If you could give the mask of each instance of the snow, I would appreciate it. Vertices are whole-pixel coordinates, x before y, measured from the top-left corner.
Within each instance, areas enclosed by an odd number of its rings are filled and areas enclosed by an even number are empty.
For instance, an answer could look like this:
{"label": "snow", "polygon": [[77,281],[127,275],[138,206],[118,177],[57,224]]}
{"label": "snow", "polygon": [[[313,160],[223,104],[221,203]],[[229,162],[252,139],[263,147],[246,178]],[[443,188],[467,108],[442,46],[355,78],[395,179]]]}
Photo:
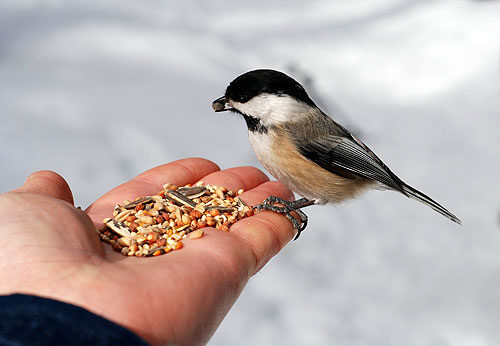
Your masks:
{"label": "snow", "polygon": [[[30,172],[49,168],[62,174],[72,186],[76,203],[85,207],[110,188],[155,165],[191,155],[209,158],[222,166],[259,165],[247,141],[244,122],[237,117],[212,113],[211,101],[221,96],[229,81],[245,71],[262,67],[280,69],[304,81],[324,110],[357,133],[403,180],[425,192],[463,219],[460,228],[428,208],[394,193],[373,191],[361,199],[334,207],[312,207],[306,211],[312,221],[299,240],[290,244],[251,281],[212,339],[210,345],[497,345],[500,338],[500,285],[499,180],[500,81],[499,77],[500,1],[405,0],[301,1],[265,0],[251,1],[76,1],[0,1],[0,158],[4,164],[0,173],[0,191],[7,191],[21,184]],[[210,140],[203,143],[183,140],[185,134],[210,134]]]}

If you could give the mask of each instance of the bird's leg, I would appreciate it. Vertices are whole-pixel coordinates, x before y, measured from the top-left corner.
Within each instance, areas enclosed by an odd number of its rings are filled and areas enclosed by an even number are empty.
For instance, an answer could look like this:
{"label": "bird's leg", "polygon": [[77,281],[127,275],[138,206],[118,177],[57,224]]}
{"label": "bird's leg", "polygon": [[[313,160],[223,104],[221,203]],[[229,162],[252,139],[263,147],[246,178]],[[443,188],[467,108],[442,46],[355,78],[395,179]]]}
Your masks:
{"label": "bird's leg", "polygon": [[[308,222],[308,218],[306,214],[299,209],[314,204],[314,200],[309,200],[305,198],[290,202],[274,196],[270,196],[260,204],[254,207],[254,209],[261,210],[268,210],[276,212],[285,215],[292,223],[295,229],[297,229],[297,234],[293,240],[297,240],[301,233],[306,227]],[[294,211],[298,214],[300,221],[289,213]],[[276,203],[283,205],[284,206],[277,206]]]}

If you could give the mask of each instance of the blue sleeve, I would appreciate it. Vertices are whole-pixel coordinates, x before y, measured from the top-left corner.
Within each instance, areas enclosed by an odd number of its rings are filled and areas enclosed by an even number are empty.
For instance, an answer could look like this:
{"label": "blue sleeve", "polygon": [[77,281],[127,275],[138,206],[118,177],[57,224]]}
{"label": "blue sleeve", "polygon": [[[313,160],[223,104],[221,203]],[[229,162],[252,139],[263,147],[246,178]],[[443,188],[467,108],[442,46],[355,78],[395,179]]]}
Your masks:
{"label": "blue sleeve", "polygon": [[33,345],[94,345],[98,346],[109,345],[131,345],[140,346],[148,344],[132,332],[106,319],[77,306],[50,299],[35,296],[19,294],[0,296],[0,345],[14,346]]}

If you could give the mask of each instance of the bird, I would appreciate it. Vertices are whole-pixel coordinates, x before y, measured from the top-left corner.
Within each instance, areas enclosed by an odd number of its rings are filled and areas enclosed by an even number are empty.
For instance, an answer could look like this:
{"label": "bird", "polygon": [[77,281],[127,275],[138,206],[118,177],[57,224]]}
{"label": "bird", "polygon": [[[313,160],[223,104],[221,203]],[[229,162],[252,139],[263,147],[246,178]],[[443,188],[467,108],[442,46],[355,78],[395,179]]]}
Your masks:
{"label": "bird", "polygon": [[[258,210],[269,210],[285,215],[292,223],[297,232],[294,241],[298,238],[309,222],[307,216],[301,209],[308,206],[341,202],[358,196],[368,189],[392,190],[423,203],[454,222],[461,224],[460,219],[433,199],[407,184],[394,174],[372,150],[360,140],[316,106],[302,85],[294,79],[282,72],[270,69],[257,69],[242,74],[229,83],[223,95],[212,102],[212,107],[215,112],[229,111],[241,115],[246,122],[250,144],[262,166],[275,178],[302,198],[292,201],[287,201],[271,195],[254,208]],[[290,213],[297,213],[298,219]]]}

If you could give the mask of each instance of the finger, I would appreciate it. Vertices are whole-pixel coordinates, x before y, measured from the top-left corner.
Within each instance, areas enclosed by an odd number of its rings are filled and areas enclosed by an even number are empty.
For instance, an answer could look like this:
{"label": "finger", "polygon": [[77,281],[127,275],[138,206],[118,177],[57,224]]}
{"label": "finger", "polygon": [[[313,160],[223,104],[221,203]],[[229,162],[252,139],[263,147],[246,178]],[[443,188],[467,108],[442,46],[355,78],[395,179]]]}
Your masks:
{"label": "finger", "polygon": [[[215,254],[217,258],[225,260],[226,266],[232,270],[237,282],[244,282],[259,270],[291,240],[295,233],[291,223],[286,217],[275,212],[261,211],[250,217],[245,218],[232,225],[228,233],[207,227],[202,241],[187,239],[186,246],[178,255],[198,257],[202,254]],[[293,194],[282,183],[274,181],[268,181],[240,195],[250,204],[257,204],[271,195],[287,199],[293,199]]]}
{"label": "finger", "polygon": [[[258,271],[292,239],[296,232],[291,223],[286,217],[278,213],[270,211],[256,211],[254,216],[240,220],[231,227],[230,232],[241,238],[252,251],[253,259],[248,264],[253,266],[249,272],[253,275]],[[270,196],[274,196],[282,198],[286,200],[293,200],[293,193],[281,183],[276,181],[271,181],[262,184],[255,188],[244,193],[239,197],[249,205],[257,205]]]}
{"label": "finger", "polygon": [[260,170],[254,167],[247,166],[245,167],[238,167],[227,169],[209,174],[201,179],[206,184],[216,185],[226,187],[227,189],[236,191],[240,189],[249,190],[269,180],[269,178]]}
{"label": "finger", "polygon": [[[294,229],[290,221],[284,216],[274,212],[262,211],[253,216],[239,221],[231,227],[230,233],[238,236],[251,250],[244,256],[240,256],[239,260],[243,260],[249,268],[248,272],[252,275],[259,270],[267,261],[281,250],[287,242],[291,240],[295,233]],[[280,197],[286,200],[293,200],[293,193],[281,183],[276,181],[270,182],[265,174],[253,167],[237,167],[212,173],[202,179],[204,183],[223,186],[233,190],[242,188],[246,191],[239,196],[248,205],[255,206],[270,196]]]}
{"label": "finger", "polygon": [[[244,263],[238,266],[243,272],[252,275],[256,272],[273,256],[281,250],[288,241],[294,236],[295,232],[290,221],[284,216],[274,212],[262,211],[253,216],[239,221],[232,226],[229,233],[238,237],[238,241],[242,241],[242,246],[246,246],[250,251],[246,252],[240,251],[235,259]],[[270,182],[267,177],[258,169],[251,167],[237,167],[212,173],[201,180],[206,183],[223,186],[233,190],[242,188],[246,191],[239,196],[246,204],[253,206],[258,204],[271,195],[288,200],[293,200],[293,193],[281,183],[276,181]],[[213,231],[215,235],[219,231]],[[222,248],[219,242],[218,248]],[[248,267],[248,271],[242,269]]]}
{"label": "finger", "polygon": [[172,183],[180,186],[195,182],[207,175],[220,169],[215,163],[208,160],[200,158],[190,158],[176,161],[153,168],[139,175],[127,182],[113,189],[100,198],[90,206],[86,210],[95,222],[99,224],[102,219],[110,216],[115,205],[121,203],[125,200],[133,200],[134,198],[157,194],[165,183]]}
{"label": "finger", "polygon": [[53,171],[46,170],[33,173],[28,177],[22,186],[10,192],[13,193],[29,193],[49,196],[66,201],[73,205],[74,202],[72,193],[69,186],[63,177]]}

